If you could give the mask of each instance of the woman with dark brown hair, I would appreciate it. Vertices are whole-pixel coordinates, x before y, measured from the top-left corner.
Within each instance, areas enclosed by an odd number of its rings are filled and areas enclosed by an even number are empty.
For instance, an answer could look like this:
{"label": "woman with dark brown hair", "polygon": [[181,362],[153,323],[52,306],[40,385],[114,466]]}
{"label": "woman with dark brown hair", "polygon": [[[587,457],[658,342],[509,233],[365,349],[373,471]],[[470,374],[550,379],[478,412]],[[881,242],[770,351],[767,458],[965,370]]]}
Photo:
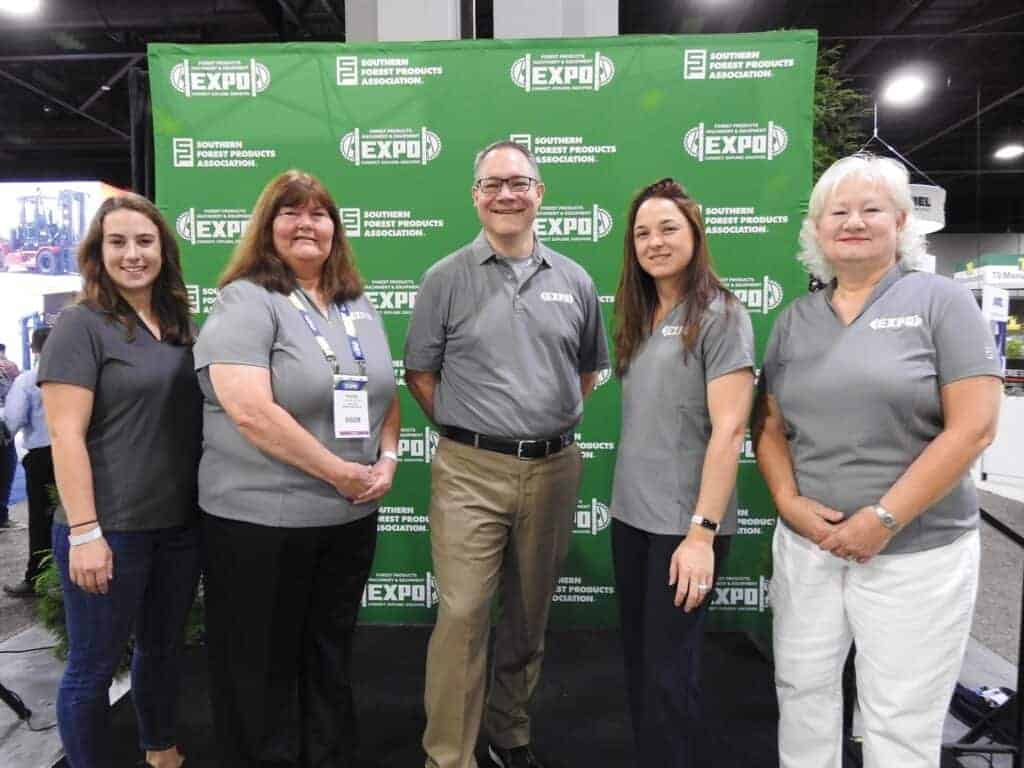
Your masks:
{"label": "woman with dark brown hair", "polygon": [[736,526],[735,478],[752,399],[753,337],[749,316],[714,274],[699,208],[675,180],[668,178],[641,189],[630,205],[625,235],[623,268],[615,300],[616,372],[622,382],[622,424],[612,495],[612,544],[629,701],[638,766],[696,767],[695,749],[699,719],[699,666],[704,618],[717,571]]}
{"label": "woman with dark brown hair", "polygon": [[186,618],[194,596],[200,566],[195,476],[200,453],[201,401],[191,354],[194,335],[176,242],[158,210],[145,198],[130,194],[104,200],[77,251],[83,288],[77,303],[62,311],[42,353],[38,376],[49,430],[60,504],[55,514],[51,540],[62,586],[69,645],[68,661],[57,695],[58,724],[67,760],[73,768],[106,768],[114,764],[110,746],[108,688],[131,634],[135,641],[132,659],[132,692],[146,764],[159,768],[177,768],[183,763],[176,732],[178,664]]}
{"label": "woman with dark brown hair", "polygon": [[222,277],[220,300],[205,325],[196,348],[196,363],[205,400],[204,448],[198,481],[207,559],[206,602],[213,710],[222,766],[354,766],[356,738],[350,671],[352,634],[375,549],[378,500],[390,489],[397,462],[399,413],[391,355],[383,325],[364,293],[333,199],[321,183],[309,174],[292,170],[272,179],[259,197],[246,231]]}

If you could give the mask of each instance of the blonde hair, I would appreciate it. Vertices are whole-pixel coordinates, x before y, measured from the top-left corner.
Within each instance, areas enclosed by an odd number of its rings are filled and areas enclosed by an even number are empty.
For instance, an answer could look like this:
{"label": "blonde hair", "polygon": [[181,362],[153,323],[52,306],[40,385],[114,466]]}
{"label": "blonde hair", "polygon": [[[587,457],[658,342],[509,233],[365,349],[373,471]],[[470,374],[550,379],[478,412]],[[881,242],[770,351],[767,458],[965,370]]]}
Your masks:
{"label": "blonde hair", "polygon": [[839,185],[850,178],[859,178],[882,186],[889,195],[897,209],[907,215],[898,239],[896,258],[910,268],[916,268],[926,251],[925,238],[913,213],[913,204],[909,184],[909,173],[903,164],[893,159],[878,157],[865,152],[839,159],[822,174],[811,193],[808,212],[803,221],[799,235],[800,249],[796,257],[811,275],[826,283],[833,279],[834,271],[824,254],[817,237],[817,226],[830,196]]}

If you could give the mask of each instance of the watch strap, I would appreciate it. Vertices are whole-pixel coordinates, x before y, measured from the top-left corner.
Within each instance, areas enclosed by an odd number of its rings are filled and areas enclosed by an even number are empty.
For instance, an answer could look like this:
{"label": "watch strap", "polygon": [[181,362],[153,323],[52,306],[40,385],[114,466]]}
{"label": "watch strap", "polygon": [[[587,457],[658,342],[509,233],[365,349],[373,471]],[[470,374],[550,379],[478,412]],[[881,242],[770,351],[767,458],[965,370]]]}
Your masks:
{"label": "watch strap", "polygon": [[716,534],[719,528],[719,523],[715,521],[694,513],[691,518],[691,523],[709,530]]}

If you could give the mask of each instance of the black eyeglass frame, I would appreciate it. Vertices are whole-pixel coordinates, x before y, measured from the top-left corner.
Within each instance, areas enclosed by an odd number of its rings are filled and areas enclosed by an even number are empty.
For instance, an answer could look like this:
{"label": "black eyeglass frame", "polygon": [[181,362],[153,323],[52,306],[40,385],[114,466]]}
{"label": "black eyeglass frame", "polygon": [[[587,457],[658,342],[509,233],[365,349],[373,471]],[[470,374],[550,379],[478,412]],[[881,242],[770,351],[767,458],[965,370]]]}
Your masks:
{"label": "black eyeglass frame", "polygon": [[[500,177],[492,176],[479,178],[474,183],[474,188],[482,194],[489,195],[495,195],[500,193],[502,188],[507,185],[510,191],[516,194],[525,194],[531,190],[534,186],[539,186],[541,182],[536,178],[530,176],[517,174],[517,175],[506,177]],[[524,179],[528,182],[526,188],[518,191],[513,188],[512,181]],[[491,192],[486,191],[483,187],[486,182],[499,182],[501,185]]]}

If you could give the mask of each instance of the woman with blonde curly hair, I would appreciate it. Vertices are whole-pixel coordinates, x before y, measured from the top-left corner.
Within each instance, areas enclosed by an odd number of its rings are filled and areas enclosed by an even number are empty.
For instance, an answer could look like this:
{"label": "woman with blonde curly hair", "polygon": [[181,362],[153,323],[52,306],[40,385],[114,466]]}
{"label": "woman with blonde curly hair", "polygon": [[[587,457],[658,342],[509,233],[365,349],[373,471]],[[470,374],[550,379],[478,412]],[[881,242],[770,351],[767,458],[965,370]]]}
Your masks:
{"label": "woman with blonde curly hair", "polygon": [[978,577],[978,501],[967,470],[994,435],[999,407],[1001,371],[992,338],[970,291],[943,277],[914,270],[924,242],[915,226],[906,168],[892,160],[857,154],[834,163],[815,185],[801,233],[801,262],[828,287],[795,300],[776,320],[763,363],[755,438],[757,458],[781,518],[773,541],[774,573],[771,585],[776,683],[780,711],[779,744],[781,768],[841,765],[842,671],[851,643],[856,642],[858,697],[865,728],[864,757],[867,768],[933,768],[939,764],[942,725],[968,637]]}

